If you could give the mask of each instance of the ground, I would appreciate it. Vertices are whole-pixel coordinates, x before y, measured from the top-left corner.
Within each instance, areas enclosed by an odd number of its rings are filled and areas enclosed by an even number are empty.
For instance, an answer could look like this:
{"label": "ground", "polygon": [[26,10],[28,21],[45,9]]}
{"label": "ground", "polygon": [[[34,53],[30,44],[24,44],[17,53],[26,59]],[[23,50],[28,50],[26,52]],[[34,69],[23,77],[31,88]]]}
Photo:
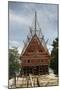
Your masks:
{"label": "ground", "polygon": [[50,73],[52,74],[47,75],[49,74],[43,75],[31,75],[30,73],[30,75],[26,77],[27,76],[19,77],[17,78],[16,76],[16,87],[14,83],[14,78],[10,79],[9,82],[9,88],[17,88],[30,87],[38,87],[51,86],[57,86],[58,84],[58,77],[54,75],[56,74],[54,74]]}

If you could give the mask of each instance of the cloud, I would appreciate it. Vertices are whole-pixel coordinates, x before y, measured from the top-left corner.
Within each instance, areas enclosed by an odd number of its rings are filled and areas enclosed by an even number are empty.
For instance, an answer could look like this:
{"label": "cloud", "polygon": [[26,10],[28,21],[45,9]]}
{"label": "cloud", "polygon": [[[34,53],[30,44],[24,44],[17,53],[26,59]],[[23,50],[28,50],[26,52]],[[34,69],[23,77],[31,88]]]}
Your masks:
{"label": "cloud", "polygon": [[52,46],[48,44],[47,43],[47,47],[50,54],[51,54],[51,52],[53,48],[53,46]]}
{"label": "cloud", "polygon": [[20,42],[20,43],[16,41],[9,41],[9,48],[17,47],[19,55],[20,54],[21,54],[23,47],[23,43]]}
{"label": "cloud", "polygon": [[9,46],[12,47],[18,47],[19,46],[19,42],[15,41],[9,41]]}
{"label": "cloud", "polygon": [[23,48],[22,47],[18,47],[18,53],[21,54]]}
{"label": "cloud", "polygon": [[28,25],[27,26],[30,24],[30,20],[29,17],[31,16],[28,17],[24,15],[18,15],[13,12],[15,11],[9,10],[9,21],[10,23],[14,22],[18,24],[24,25]]}
{"label": "cloud", "polygon": [[[42,4],[28,3],[18,3],[15,2],[11,3],[13,2],[9,3],[9,38],[10,44],[9,42],[10,46],[18,46],[19,50],[20,48],[20,53],[23,45],[22,43],[24,39],[25,40],[27,35],[29,31],[29,25],[30,27],[32,23],[32,27],[33,25],[32,20],[34,23],[34,13],[36,9],[37,13],[37,17],[38,15],[37,19],[38,17],[39,27],[41,27],[42,32],[45,37],[45,40],[49,39],[49,43],[51,44],[53,40],[57,37],[57,5],[47,4]],[[49,44],[48,46],[48,47],[50,51],[50,53],[52,48]]]}

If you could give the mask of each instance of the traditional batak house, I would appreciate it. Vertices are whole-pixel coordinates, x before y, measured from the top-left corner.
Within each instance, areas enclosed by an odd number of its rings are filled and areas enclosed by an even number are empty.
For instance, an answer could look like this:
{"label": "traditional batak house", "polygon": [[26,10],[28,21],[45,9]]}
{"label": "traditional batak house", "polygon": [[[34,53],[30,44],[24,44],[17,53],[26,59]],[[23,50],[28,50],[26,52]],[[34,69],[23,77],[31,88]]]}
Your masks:
{"label": "traditional batak house", "polygon": [[27,41],[24,43],[24,47],[20,56],[22,68],[22,74],[27,75],[31,74],[35,75],[39,75],[42,74],[40,75],[48,74],[49,62],[49,57],[50,57],[47,47],[46,43],[47,45],[47,43],[44,39],[44,37],[41,31],[41,29],[40,27],[38,31],[37,28],[38,24],[37,19],[37,15],[35,11],[34,24],[34,31],[31,26],[30,28],[30,33],[27,37]]}

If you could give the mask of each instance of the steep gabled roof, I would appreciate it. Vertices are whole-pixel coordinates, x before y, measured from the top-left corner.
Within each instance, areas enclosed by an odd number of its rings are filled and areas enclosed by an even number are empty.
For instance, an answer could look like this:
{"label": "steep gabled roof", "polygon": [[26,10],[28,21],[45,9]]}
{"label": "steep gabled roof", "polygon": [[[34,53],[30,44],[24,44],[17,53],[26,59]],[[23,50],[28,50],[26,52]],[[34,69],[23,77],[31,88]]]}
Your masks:
{"label": "steep gabled roof", "polygon": [[34,52],[43,52],[48,53],[48,52],[44,47],[42,43],[36,34],[31,38],[31,39],[27,46],[21,55],[22,56],[26,53],[27,54],[29,52],[33,53]]}
{"label": "steep gabled roof", "polygon": [[[34,48],[37,46],[37,48],[38,46],[41,51],[43,50],[44,51],[48,53],[49,54],[47,47],[45,42],[44,37],[41,31],[41,28],[39,28],[39,30],[37,28],[37,15],[35,11],[35,15],[34,26],[34,30],[30,29],[30,33],[33,35],[31,37],[27,36],[29,37],[27,42],[26,42],[22,51],[21,56],[26,52],[28,51],[26,50],[33,48],[31,49],[36,50]],[[35,45],[33,44],[35,40],[36,43],[35,44],[38,44],[34,46]],[[39,31],[41,32],[38,33],[40,33],[38,36],[37,31]],[[41,50],[41,49],[42,49],[42,50]]]}

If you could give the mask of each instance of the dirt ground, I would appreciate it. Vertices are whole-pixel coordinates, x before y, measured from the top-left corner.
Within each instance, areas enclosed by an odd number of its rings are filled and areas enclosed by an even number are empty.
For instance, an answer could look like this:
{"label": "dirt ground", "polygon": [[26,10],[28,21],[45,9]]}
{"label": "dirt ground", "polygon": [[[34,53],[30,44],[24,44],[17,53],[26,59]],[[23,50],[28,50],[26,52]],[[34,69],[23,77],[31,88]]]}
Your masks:
{"label": "dirt ground", "polygon": [[57,86],[58,84],[58,77],[57,77],[53,74],[48,74],[50,75],[46,74],[48,75],[32,75],[20,77],[16,77],[16,83],[14,82],[14,78],[10,79],[9,82],[9,88],[17,88],[30,87],[38,87],[51,86]]}

